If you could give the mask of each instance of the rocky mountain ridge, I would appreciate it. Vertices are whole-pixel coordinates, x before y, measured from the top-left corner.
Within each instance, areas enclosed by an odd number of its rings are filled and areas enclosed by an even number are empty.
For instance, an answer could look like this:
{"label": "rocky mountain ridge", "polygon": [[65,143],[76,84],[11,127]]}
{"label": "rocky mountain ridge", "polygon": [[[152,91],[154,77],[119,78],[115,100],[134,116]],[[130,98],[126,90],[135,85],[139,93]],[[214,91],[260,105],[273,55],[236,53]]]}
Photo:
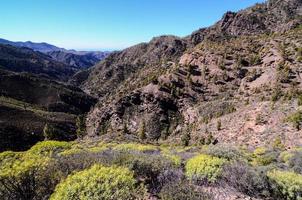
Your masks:
{"label": "rocky mountain ridge", "polygon": [[1,68],[11,71],[18,72],[27,72],[35,74],[38,74],[43,77],[46,77],[57,80],[65,81],[78,70],[73,67],[65,64],[54,60],[50,57],[42,53],[38,52],[28,48],[22,47],[22,48],[9,45],[0,45],[0,64]]}
{"label": "rocky mountain ridge", "polygon": [[16,47],[22,48],[23,47],[31,49],[35,51],[43,53],[48,55],[53,59],[57,61],[73,67],[79,69],[85,69],[91,67],[108,56],[111,52],[107,51],[101,52],[103,51],[83,51],[69,50],[62,48],[46,43],[37,43],[29,41],[25,42],[14,42],[0,38],[0,44],[9,45]]}
{"label": "rocky mountain ridge", "polygon": [[[92,69],[82,87],[86,91],[95,96],[99,96],[99,102],[90,113],[87,120],[89,136],[103,136],[114,135],[139,139],[142,133],[147,140],[154,141],[169,141],[176,144],[186,137],[191,139],[192,143],[207,141],[211,143],[222,142],[239,142],[243,144],[254,146],[261,145],[280,137],[289,146],[293,146],[302,142],[301,131],[292,127],[289,119],[297,110],[297,99],[300,93],[301,83],[301,21],[302,2],[299,0],[271,1],[259,4],[237,13],[229,12],[225,14],[221,20],[211,27],[198,30],[188,37],[182,38],[171,36],[166,36],[155,38],[149,43],[143,43],[111,55]],[[290,100],[285,102],[279,100],[289,96]]]}

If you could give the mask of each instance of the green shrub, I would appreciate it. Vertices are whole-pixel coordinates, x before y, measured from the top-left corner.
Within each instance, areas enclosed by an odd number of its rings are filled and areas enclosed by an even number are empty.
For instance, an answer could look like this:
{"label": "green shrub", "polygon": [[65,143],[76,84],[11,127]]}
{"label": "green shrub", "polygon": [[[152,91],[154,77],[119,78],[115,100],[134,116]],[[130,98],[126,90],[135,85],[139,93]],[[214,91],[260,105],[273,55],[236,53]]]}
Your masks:
{"label": "green shrub", "polygon": [[128,151],[126,150],[137,151],[145,152],[148,151],[156,151],[159,149],[155,146],[151,145],[147,145],[135,143],[124,143],[126,144],[121,144],[117,145],[112,149],[121,151],[123,150]]}
{"label": "green shrub", "polygon": [[255,149],[252,155],[252,164],[255,166],[266,166],[272,164],[272,163],[277,161],[277,159],[279,156],[279,152],[272,150],[270,150],[264,147],[260,147]]}
{"label": "green shrub", "polygon": [[49,189],[47,185],[48,181],[45,182],[41,179],[44,179],[42,172],[47,165],[49,161],[49,159],[36,156],[30,156],[23,153],[4,152],[0,154],[0,163],[1,161],[0,170],[0,199],[8,200],[13,199],[42,199],[41,195],[45,194]]}
{"label": "green shrub", "polygon": [[190,142],[191,138],[190,134],[188,133],[184,133],[186,134],[182,135],[181,140],[182,145],[184,146],[188,146]]}
{"label": "green shrub", "polygon": [[164,157],[174,163],[175,166],[180,166],[181,164],[181,157],[173,153],[169,150],[167,149],[163,149],[161,152],[161,153],[163,156]]}
{"label": "green shrub", "polygon": [[292,123],[294,127],[298,130],[302,129],[301,128],[302,118],[302,111],[297,111],[299,112],[294,113],[287,118],[287,121]]}
{"label": "green shrub", "polygon": [[301,200],[302,198],[302,175],[294,173],[295,172],[284,171],[274,170],[269,172],[268,173],[267,175],[270,180],[275,194],[277,199],[297,200]]}
{"label": "green shrub", "polygon": [[67,142],[53,141],[42,141],[44,142],[40,142],[33,146],[27,153],[34,155],[47,156],[51,156],[54,154],[56,154],[68,149],[72,148],[72,144]]}
{"label": "green shrub", "polygon": [[221,121],[222,120],[218,120],[217,123],[217,131],[220,131],[222,126]]}
{"label": "green shrub", "polygon": [[229,160],[242,160],[244,159],[244,155],[236,148],[231,146],[222,144],[217,144],[219,145],[210,145],[202,151],[206,152],[204,153],[206,154],[217,157]]}
{"label": "green shrub", "polygon": [[302,96],[301,93],[298,97],[298,106],[302,106]]}
{"label": "green shrub", "polygon": [[66,138],[67,138],[66,135],[66,131],[61,128],[60,127],[60,126],[54,124],[50,124],[46,123],[43,129],[43,135],[45,140],[62,140]]}
{"label": "green shrub", "polygon": [[289,157],[288,161],[288,165],[294,172],[302,174],[302,151],[297,150],[297,151],[292,152],[292,156]]}
{"label": "green shrub", "polygon": [[77,137],[82,139],[86,134],[86,120],[85,122],[86,118],[85,115],[79,115],[76,120],[76,125],[77,129],[76,131]]}
{"label": "green shrub", "polygon": [[87,200],[126,199],[139,199],[144,193],[144,187],[138,187],[135,179],[134,178],[133,173],[126,168],[118,167],[106,167],[99,165],[95,165],[89,169],[76,173],[67,177],[67,179],[62,182],[56,187],[55,191],[49,200],[71,200],[76,199]]}
{"label": "green shrub", "polygon": [[143,120],[140,125],[138,135],[140,140],[145,140],[146,138],[146,125],[144,120]]}
{"label": "green shrub", "polygon": [[194,157],[188,160],[185,167],[186,173],[187,176],[191,179],[195,179],[200,180],[205,179],[211,182],[214,182],[220,176],[222,171],[222,167],[226,162],[226,160],[208,155],[201,154]]}

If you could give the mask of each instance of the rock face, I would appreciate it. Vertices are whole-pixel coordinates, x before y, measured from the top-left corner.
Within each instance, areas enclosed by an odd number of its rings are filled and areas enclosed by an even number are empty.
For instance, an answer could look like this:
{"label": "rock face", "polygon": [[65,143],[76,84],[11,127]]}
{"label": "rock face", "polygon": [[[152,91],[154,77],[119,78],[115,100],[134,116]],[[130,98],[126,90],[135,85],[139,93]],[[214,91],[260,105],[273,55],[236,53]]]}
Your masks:
{"label": "rock face", "polygon": [[121,52],[117,52],[112,54],[106,59],[102,62],[95,66],[91,73],[88,79],[84,85],[84,88],[92,94],[102,97],[110,92],[115,88],[123,81],[141,69],[147,66],[147,65],[151,66],[156,65],[162,62],[165,62],[170,60],[173,61],[180,56],[186,49],[186,42],[180,38],[172,36],[164,36],[155,38],[148,44],[144,43],[131,47]]}
{"label": "rock face", "polygon": [[169,36],[155,38],[148,43],[141,44],[113,54],[93,68],[82,85],[83,89],[93,95],[98,97],[99,101],[88,116],[87,123],[89,136],[107,135],[116,136],[123,134],[130,135],[136,138],[146,138],[151,141],[165,140],[172,143],[181,142],[182,135],[190,133],[191,143],[205,142],[212,143],[220,142],[237,143],[255,146],[272,142],[276,138],[280,138],[288,146],[296,145],[302,143],[301,131],[293,127],[287,119],[298,110],[297,98],[301,92],[302,80],[301,73],[302,51],[302,41],[301,16],[302,2],[298,0],[271,1],[248,8],[237,13],[227,12],[220,21],[208,28],[201,29],[184,38]]}

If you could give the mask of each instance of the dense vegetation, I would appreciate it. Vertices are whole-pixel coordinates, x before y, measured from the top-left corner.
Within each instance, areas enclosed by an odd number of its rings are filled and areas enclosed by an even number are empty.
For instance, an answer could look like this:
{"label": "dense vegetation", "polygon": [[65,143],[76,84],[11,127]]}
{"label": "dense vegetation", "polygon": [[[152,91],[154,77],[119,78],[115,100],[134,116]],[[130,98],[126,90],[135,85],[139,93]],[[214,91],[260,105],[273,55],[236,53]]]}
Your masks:
{"label": "dense vegetation", "polygon": [[[281,144],[277,142],[273,147],[262,147],[254,149],[247,149],[243,147],[233,147],[225,145],[215,145],[191,146],[187,147],[130,143],[101,142],[93,141],[71,142],[45,141],[33,146],[30,150],[23,152],[4,152],[0,154],[0,199],[43,199],[47,198],[54,199],[144,199],[152,197],[160,199],[213,199],[215,195],[231,195],[235,193],[258,198],[298,200],[302,198],[302,148],[285,150]],[[216,188],[215,193],[207,191],[210,188]]]}

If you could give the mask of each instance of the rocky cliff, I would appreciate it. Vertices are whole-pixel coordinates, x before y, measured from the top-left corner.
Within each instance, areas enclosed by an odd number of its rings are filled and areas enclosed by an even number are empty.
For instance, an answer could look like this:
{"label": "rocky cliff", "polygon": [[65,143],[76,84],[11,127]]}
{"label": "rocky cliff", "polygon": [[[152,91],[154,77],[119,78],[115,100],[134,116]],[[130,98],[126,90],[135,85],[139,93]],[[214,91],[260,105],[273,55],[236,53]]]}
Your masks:
{"label": "rocky cliff", "polygon": [[301,121],[293,120],[298,114],[299,105],[298,100],[301,96],[301,64],[302,58],[301,39],[301,20],[302,0],[289,0],[287,1],[271,1],[248,8],[237,13],[229,12],[225,14],[221,20],[211,27],[201,29],[184,38],[169,36],[155,38],[148,43],[135,46],[111,55],[92,70],[82,87],[92,95],[98,96],[99,102],[90,113],[87,120],[89,136],[110,135],[116,137],[123,135],[128,137],[153,141],[161,141],[180,142],[185,136],[190,139],[192,143],[203,142],[213,143],[222,142],[233,142],[255,146],[271,142],[276,138],[281,138],[287,146],[301,144],[302,140],[300,128]]}

